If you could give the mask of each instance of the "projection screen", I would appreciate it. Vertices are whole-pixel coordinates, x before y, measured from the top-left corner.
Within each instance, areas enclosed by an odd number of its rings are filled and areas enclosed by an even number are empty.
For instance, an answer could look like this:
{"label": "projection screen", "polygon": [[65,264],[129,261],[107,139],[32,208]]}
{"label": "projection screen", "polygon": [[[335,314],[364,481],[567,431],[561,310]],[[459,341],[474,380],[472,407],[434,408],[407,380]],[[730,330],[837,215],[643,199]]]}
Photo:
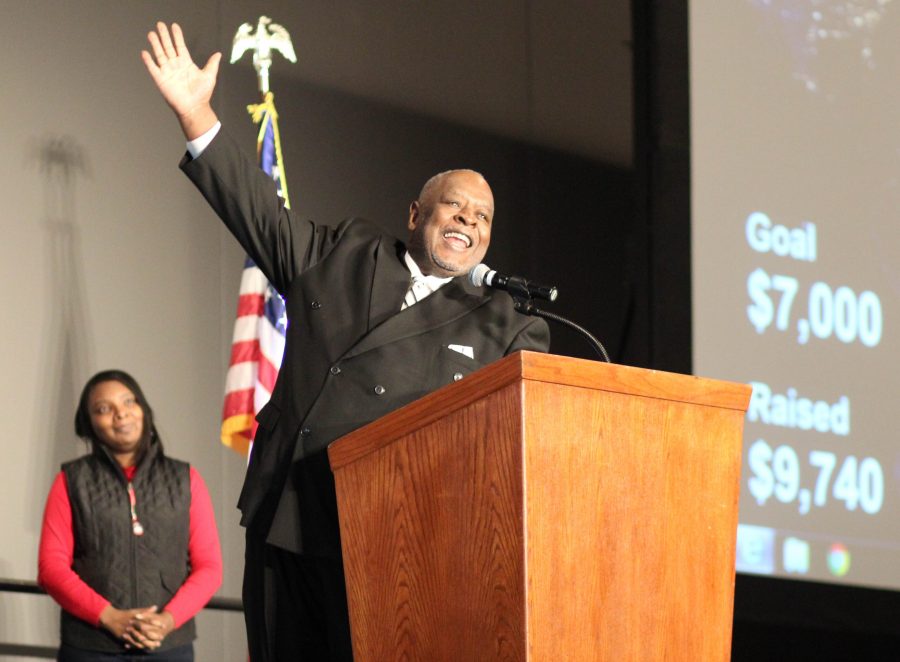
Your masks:
{"label": "projection screen", "polygon": [[900,408],[900,111],[900,2],[888,0],[694,0],[690,3],[693,353],[695,374],[751,383],[754,390],[745,428],[737,555],[739,572],[900,590],[900,433],[893,414]]}

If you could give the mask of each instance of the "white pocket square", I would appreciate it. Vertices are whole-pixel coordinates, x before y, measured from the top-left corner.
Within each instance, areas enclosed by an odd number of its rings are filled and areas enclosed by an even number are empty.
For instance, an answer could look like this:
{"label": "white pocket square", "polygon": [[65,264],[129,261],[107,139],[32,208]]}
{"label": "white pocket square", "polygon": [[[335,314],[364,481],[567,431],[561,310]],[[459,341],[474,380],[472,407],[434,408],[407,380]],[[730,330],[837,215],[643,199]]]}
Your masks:
{"label": "white pocket square", "polygon": [[455,344],[451,344],[447,346],[451,350],[455,351],[464,355],[471,359],[474,359],[474,354],[472,346],[467,346]]}

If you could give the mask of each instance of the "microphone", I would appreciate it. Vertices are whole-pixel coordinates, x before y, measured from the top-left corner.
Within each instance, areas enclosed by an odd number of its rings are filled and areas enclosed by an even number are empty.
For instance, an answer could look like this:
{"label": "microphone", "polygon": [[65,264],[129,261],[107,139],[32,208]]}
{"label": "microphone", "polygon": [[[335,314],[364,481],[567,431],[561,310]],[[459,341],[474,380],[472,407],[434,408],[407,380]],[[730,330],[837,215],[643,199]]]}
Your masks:
{"label": "microphone", "polygon": [[505,290],[515,297],[532,298],[538,298],[551,301],[555,301],[558,295],[557,287],[538,284],[521,277],[501,274],[482,263],[472,268],[468,275],[470,283],[477,287],[487,286],[492,288]]}

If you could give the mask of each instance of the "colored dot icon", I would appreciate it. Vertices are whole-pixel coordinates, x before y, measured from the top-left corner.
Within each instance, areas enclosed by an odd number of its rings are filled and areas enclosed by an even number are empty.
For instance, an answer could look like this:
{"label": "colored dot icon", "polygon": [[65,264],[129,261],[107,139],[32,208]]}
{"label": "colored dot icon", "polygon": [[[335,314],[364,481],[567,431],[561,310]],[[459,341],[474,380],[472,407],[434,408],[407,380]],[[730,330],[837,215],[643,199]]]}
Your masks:
{"label": "colored dot icon", "polygon": [[846,575],[849,570],[851,561],[849,550],[841,543],[835,543],[830,546],[827,557],[827,563],[830,573],[837,577],[842,577]]}

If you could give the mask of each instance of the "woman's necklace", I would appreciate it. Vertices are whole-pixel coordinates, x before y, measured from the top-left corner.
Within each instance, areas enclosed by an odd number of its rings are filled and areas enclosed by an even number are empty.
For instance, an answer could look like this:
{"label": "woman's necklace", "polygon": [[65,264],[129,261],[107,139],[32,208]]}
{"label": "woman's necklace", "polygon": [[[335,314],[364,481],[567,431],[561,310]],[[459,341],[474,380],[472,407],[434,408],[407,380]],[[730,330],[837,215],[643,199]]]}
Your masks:
{"label": "woman's necklace", "polygon": [[144,529],[137,517],[136,510],[136,497],[134,488],[132,483],[130,480],[127,486],[130,504],[131,521],[133,534],[136,536],[142,536],[144,533]]}

